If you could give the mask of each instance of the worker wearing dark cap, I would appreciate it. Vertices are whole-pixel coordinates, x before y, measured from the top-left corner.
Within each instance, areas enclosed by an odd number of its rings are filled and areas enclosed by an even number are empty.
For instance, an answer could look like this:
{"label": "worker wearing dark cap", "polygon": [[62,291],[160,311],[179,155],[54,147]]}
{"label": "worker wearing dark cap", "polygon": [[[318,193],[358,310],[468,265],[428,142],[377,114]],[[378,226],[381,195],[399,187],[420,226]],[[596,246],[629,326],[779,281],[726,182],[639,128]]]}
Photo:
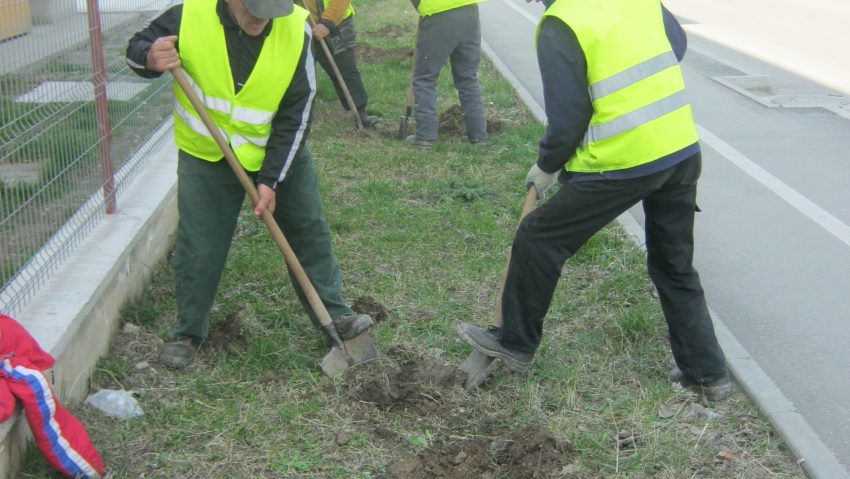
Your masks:
{"label": "worker wearing dark cap", "polygon": [[[374,324],[369,315],[358,315],[342,300],[340,270],[331,245],[328,225],[323,212],[314,163],[306,142],[315,89],[315,77],[311,46],[312,32],[306,22],[308,11],[293,5],[291,0],[186,0],[165,10],[129,40],[127,62],[141,77],[152,78],[181,65],[196,92],[235,153],[242,167],[256,181],[259,197],[253,213],[259,218],[265,208],[272,212],[344,340],[360,335]],[[209,316],[246,193],[181,88],[175,84],[174,134],[178,149],[178,225],[174,261],[176,295],[179,323],[159,356],[164,365],[181,369],[192,363],[199,346],[209,338]],[[292,281],[298,296],[316,326],[320,325],[297,281]]]}

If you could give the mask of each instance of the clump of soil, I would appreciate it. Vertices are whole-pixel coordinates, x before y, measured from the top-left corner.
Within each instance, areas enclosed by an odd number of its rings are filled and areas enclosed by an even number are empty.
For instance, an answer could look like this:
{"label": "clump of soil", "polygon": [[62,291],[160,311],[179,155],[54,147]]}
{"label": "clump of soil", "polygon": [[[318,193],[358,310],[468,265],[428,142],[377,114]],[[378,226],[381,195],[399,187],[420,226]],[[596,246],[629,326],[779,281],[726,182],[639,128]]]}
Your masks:
{"label": "clump of soil", "polygon": [[413,49],[409,47],[382,48],[373,46],[368,43],[357,42],[356,48],[357,63],[380,63],[388,60],[395,59],[401,60],[406,59],[411,59],[413,56]]}
{"label": "clump of soil", "polygon": [[395,346],[385,353],[385,360],[349,370],[345,381],[349,385],[346,396],[352,401],[371,403],[383,410],[389,410],[399,408],[415,414],[425,415],[434,411],[444,404],[443,398],[456,386],[462,386],[463,378],[456,367],[438,362],[425,357],[416,357],[414,352]]}
{"label": "clump of soil", "polygon": [[555,439],[539,425],[530,425],[520,430],[493,437],[479,437],[452,443],[439,442],[414,455],[405,455],[392,462],[388,467],[384,479],[419,479],[444,478],[448,479],[495,478],[507,477],[514,478],[547,478],[558,472],[570,462],[571,449],[569,444]]}
{"label": "clump of soil", "polygon": [[[440,134],[451,134],[466,137],[466,129],[463,120],[463,112],[460,105],[455,104],[443,112],[439,115],[439,126],[438,130]],[[500,118],[496,117],[492,112],[486,110],[487,120],[487,134],[498,133],[504,129],[504,121]]]}
{"label": "clump of soil", "polygon": [[370,36],[382,37],[391,39],[403,37],[409,34],[414,27],[411,25],[405,25],[387,24],[374,32],[370,33]]}
{"label": "clump of soil", "polygon": [[228,354],[233,355],[246,351],[248,347],[248,339],[247,334],[248,328],[246,324],[244,311],[240,309],[211,324],[209,337],[207,343],[210,348],[226,351]]}
{"label": "clump of soil", "polygon": [[380,303],[370,296],[363,296],[358,298],[351,307],[357,314],[369,314],[376,323],[380,323],[388,319],[389,315],[387,309]]}
{"label": "clump of soil", "polygon": [[[464,376],[457,368],[442,361],[439,353],[424,354],[402,346],[395,346],[385,351],[380,361],[358,366],[347,371],[341,389],[343,403],[352,406],[358,422],[371,425],[372,435],[394,451],[379,477],[386,479],[424,479],[437,478],[478,479],[551,477],[573,461],[569,444],[555,439],[544,424],[530,424],[517,431],[507,431],[497,423],[500,419],[471,414],[470,402],[477,399],[462,391]],[[420,433],[424,425],[434,435],[423,438]]]}

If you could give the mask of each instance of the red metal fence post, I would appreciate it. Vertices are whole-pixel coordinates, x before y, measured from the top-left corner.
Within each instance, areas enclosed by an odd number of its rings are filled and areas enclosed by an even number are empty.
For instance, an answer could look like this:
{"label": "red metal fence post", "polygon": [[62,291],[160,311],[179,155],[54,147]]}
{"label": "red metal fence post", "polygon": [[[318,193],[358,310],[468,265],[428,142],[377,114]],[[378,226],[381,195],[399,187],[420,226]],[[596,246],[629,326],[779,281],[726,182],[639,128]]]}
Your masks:
{"label": "red metal fence post", "polygon": [[114,168],[111,158],[111,132],[108,107],[107,88],[108,78],[105,68],[101,24],[100,20],[98,0],[87,0],[87,12],[93,72],[93,81],[100,156],[101,160],[104,196],[107,215],[116,212],[116,200],[114,182]]}

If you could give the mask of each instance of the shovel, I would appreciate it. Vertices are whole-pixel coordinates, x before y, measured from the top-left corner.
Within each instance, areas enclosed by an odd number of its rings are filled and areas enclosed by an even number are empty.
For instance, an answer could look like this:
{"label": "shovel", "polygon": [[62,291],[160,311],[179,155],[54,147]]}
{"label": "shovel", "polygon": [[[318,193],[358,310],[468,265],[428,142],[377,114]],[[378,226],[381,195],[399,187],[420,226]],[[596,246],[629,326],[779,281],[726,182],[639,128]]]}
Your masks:
{"label": "shovel", "polygon": [[[359,131],[366,134],[370,139],[377,139],[378,135],[376,131],[365,128],[365,127],[348,88],[335,62],[328,46],[323,38],[317,38],[332,68],[336,80],[344,94],[345,98],[350,110],[354,116],[355,122]],[[315,23],[311,15],[307,17],[311,28],[315,28]]]}
{"label": "shovel", "polygon": [[[468,393],[478,387],[490,374],[495,367],[494,362],[496,358],[487,355],[474,348],[472,352],[468,357],[458,368],[468,376],[464,383],[464,391]],[[503,275],[496,303],[496,307],[494,312],[493,325],[500,328],[502,325],[502,309],[501,305],[508,268],[510,261],[510,254],[509,252],[506,265]],[[536,187],[533,184],[529,189],[520,217],[520,223],[534,207],[537,197]]]}
{"label": "shovel", "polygon": [[[379,359],[379,354],[375,347],[371,337],[368,333],[361,334],[355,338],[347,341],[342,340],[333,325],[328,312],[270,211],[263,210],[261,217],[284,256],[287,266],[296,278],[320,324],[332,342],[331,351],[322,359],[321,366],[324,373],[330,376],[334,376],[351,366],[364,362]],[[173,76],[190,101],[203,122],[215,140],[254,205],[259,201],[259,194],[254,184],[244,170],[227,142],[213,122],[204,106],[200,101],[191,86],[182,67],[178,66],[171,70]]]}
{"label": "shovel", "polygon": [[411,68],[411,76],[408,90],[405,114],[401,118],[398,134],[398,138],[404,141],[409,134],[409,125],[414,102],[413,91],[413,78],[415,71],[418,41],[418,32],[419,24],[417,24],[417,30],[416,41],[414,45],[412,65]]}

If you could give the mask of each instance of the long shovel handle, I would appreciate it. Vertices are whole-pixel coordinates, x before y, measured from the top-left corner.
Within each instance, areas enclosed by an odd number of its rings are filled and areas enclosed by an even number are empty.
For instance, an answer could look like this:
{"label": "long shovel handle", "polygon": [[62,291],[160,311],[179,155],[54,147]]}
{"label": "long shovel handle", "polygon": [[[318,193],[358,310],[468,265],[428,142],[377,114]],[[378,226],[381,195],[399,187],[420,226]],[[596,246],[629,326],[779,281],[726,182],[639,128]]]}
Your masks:
{"label": "long shovel handle", "polygon": [[[287,266],[296,278],[307,299],[323,328],[332,335],[331,339],[336,343],[342,344],[332,325],[332,321],[328,312],[285,237],[270,211],[263,210],[261,217],[284,256]],[[259,202],[259,194],[254,184],[242,167],[234,153],[192,88],[182,67],[178,66],[170,71],[190,101],[203,122],[215,140],[254,205]]]}
{"label": "long shovel handle", "polygon": [[[327,44],[323,38],[317,38],[332,68],[336,80],[344,94],[345,98],[350,110],[353,114],[358,130],[365,130],[364,125],[348,88],[340,72],[336,63],[333,58],[333,54],[331,53]],[[316,25],[311,13],[307,18],[311,28],[315,28]]]}
{"label": "long shovel handle", "polygon": [[[502,298],[511,257],[510,252],[509,251],[507,258],[507,262],[504,270],[498,295],[494,314],[493,325],[501,328],[503,319],[502,316]],[[520,217],[520,223],[534,208],[537,198],[537,194],[536,187],[532,184],[529,189]]]}

